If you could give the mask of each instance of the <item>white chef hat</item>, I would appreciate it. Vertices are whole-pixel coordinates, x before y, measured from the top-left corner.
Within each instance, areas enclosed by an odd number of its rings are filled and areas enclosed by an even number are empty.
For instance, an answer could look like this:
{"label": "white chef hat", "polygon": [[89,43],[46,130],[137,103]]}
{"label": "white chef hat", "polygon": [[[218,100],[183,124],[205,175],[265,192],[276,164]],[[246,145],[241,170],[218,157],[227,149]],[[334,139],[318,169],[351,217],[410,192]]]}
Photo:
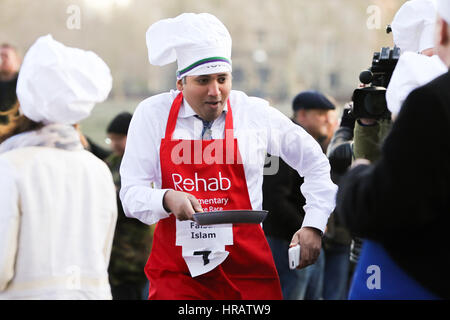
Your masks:
{"label": "white chef hat", "polygon": [[446,22],[450,24],[450,1],[448,0],[437,0],[437,9],[438,13]]}
{"label": "white chef hat", "polygon": [[434,47],[434,31],[437,13],[436,10],[436,0],[410,0],[403,4],[396,14],[391,26],[393,34],[394,42],[400,48],[402,52],[410,51],[415,52],[419,52]]}
{"label": "white chef hat", "polygon": [[107,98],[112,86],[112,79],[109,68],[101,58],[91,51],[85,51],[80,49],[67,47],[53,39],[50,34],[37,39],[27,52],[20,70],[16,90],[21,110],[25,116],[36,122],[72,124],[76,123],[88,116],[96,103],[103,101]]}
{"label": "white chef hat", "polygon": [[406,52],[400,56],[389,83],[386,93],[386,99],[388,107],[395,118],[399,112],[404,101],[411,92],[418,87],[425,84],[448,71],[447,67],[437,55],[431,57],[411,52]]}
{"label": "white chef hat", "polygon": [[164,19],[157,22],[150,26],[146,34],[146,40],[148,51],[150,64],[161,66],[177,61],[178,67],[177,76],[178,80],[187,75],[199,75],[226,72],[231,72],[231,50],[232,42],[231,37],[226,27],[213,15],[206,13],[194,14],[196,13],[184,13],[174,18]]}

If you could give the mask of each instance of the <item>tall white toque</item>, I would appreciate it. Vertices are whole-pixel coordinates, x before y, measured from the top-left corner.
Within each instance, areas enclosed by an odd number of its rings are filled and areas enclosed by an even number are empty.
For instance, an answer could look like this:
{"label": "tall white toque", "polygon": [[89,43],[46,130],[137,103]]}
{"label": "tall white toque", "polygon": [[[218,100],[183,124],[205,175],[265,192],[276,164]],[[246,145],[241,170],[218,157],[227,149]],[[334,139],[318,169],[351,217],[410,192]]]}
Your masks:
{"label": "tall white toque", "polygon": [[146,41],[148,49],[149,60],[152,65],[162,66],[177,61],[178,67],[177,80],[189,75],[200,75],[227,72],[232,72],[231,52],[232,42],[231,37],[226,27],[213,15],[206,13],[194,14],[196,13],[184,13],[174,18],[164,19],[157,22],[150,26],[146,34]]}
{"label": "tall white toque", "polygon": [[50,34],[37,39],[27,52],[20,70],[16,89],[21,111],[24,115],[35,122],[73,124],[89,116],[96,103],[104,101],[107,97],[112,87],[112,79],[110,70],[104,61],[93,52],[65,46],[61,43],[53,39]]}
{"label": "tall white toque", "polygon": [[434,47],[434,32],[437,14],[436,7],[436,0],[410,0],[403,4],[396,14],[392,23],[392,27],[394,42],[400,48],[402,52],[411,51],[416,53]]}

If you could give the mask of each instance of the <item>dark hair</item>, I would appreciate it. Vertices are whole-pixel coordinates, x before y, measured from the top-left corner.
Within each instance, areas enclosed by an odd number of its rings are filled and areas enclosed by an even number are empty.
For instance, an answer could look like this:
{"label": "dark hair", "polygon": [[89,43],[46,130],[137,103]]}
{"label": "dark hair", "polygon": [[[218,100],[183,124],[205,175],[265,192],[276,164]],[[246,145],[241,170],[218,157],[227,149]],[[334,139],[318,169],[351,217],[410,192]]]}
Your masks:
{"label": "dark hair", "polygon": [[19,115],[18,117],[11,120],[13,128],[12,130],[4,135],[0,136],[0,143],[13,136],[21,133],[40,129],[44,126],[42,122],[36,122],[30,119],[23,115]]}
{"label": "dark hair", "polygon": [[107,128],[107,133],[111,133],[127,135],[128,129],[132,118],[132,114],[128,112],[123,112],[119,114],[110,122],[110,123]]}

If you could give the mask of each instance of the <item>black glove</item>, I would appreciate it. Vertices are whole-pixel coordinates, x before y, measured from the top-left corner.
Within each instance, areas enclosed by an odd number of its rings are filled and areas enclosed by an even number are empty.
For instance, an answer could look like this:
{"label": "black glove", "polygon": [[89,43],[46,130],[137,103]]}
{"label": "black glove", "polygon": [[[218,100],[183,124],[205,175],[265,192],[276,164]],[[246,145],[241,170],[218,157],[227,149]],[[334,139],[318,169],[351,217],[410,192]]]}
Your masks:
{"label": "black glove", "polygon": [[344,108],[341,120],[340,126],[349,128],[353,131],[355,126],[355,122],[356,120],[353,115],[351,111],[352,110],[352,106],[351,104],[347,104]]}
{"label": "black glove", "polygon": [[329,160],[331,168],[331,171],[337,174],[344,174],[352,162],[352,149],[351,142],[347,142],[339,145],[334,148],[329,155]]}

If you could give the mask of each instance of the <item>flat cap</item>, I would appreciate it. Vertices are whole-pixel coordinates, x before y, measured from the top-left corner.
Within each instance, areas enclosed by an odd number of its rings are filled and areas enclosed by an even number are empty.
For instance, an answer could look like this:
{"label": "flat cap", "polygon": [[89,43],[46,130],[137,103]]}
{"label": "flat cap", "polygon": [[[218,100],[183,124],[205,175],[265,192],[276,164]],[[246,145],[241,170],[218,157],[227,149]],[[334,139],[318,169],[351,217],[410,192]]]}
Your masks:
{"label": "flat cap", "polygon": [[302,109],[313,109],[330,110],[334,110],[335,108],[334,104],[320,92],[313,90],[305,91],[298,94],[294,99],[292,105],[293,110],[296,111]]}
{"label": "flat cap", "polygon": [[107,128],[107,133],[111,133],[127,135],[128,129],[132,118],[132,114],[128,112],[123,112],[119,114],[109,123],[109,124]]}

